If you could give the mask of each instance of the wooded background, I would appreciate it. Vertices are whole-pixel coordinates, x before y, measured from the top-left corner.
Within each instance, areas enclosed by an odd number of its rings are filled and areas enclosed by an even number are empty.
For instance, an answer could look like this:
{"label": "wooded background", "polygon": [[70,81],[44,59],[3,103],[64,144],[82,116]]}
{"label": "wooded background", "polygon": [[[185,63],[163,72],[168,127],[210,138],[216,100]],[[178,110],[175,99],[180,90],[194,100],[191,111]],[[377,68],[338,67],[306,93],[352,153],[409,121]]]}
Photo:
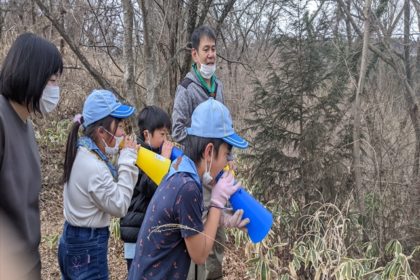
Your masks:
{"label": "wooded background", "polygon": [[[93,88],[109,88],[140,110],[145,105],[159,105],[171,113],[176,87],[192,66],[189,39],[194,28],[203,24],[213,27],[217,35],[217,75],[224,83],[226,102],[232,113],[235,127],[241,130],[252,145],[246,152],[238,153],[239,175],[250,191],[273,211],[276,221],[268,238],[260,245],[252,245],[244,233],[234,231],[230,233],[231,250],[228,254],[227,279],[416,279],[420,272],[420,173],[420,118],[419,114],[420,83],[420,2],[416,0],[306,0],[202,0],[86,1],[1,0],[0,5],[0,54],[3,58],[17,34],[28,31],[40,34],[55,43],[63,55],[65,67],[61,83],[62,97],[58,110],[44,120],[34,119],[43,162],[44,188],[41,198],[43,210],[43,274],[46,279],[57,279],[56,242],[62,226],[60,179],[65,139],[72,116],[80,112],[83,100]],[[111,257],[112,279],[123,279],[121,262]],[[111,251],[120,254],[120,245],[116,240]],[[52,219],[51,208],[61,216]]]}

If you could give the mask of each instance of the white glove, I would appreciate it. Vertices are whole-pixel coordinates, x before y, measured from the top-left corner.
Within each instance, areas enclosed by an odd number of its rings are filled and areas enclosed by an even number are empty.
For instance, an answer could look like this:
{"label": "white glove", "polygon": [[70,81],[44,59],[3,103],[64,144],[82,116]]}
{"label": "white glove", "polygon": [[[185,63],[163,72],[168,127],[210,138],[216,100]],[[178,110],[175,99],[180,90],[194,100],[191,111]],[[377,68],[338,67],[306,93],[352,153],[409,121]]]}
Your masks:
{"label": "white glove", "polygon": [[242,209],[238,209],[233,215],[228,213],[224,211],[221,217],[220,221],[220,225],[229,228],[235,228],[244,229],[245,226],[250,223],[250,219],[248,218],[242,219],[242,217],[244,212]]}
{"label": "white glove", "polygon": [[239,182],[235,182],[233,174],[230,172],[226,171],[212,189],[211,194],[211,203],[210,205],[220,208],[224,208],[225,204],[226,206],[227,201],[233,193],[235,193],[240,186]]}

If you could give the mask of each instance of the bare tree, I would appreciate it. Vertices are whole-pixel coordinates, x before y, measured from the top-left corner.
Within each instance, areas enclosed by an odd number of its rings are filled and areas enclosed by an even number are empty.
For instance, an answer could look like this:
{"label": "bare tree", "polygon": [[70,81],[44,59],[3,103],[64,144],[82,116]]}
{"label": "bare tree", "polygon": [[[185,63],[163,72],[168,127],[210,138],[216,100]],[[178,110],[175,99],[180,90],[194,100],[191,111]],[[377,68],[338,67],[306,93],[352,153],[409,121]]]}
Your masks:
{"label": "bare tree", "polygon": [[118,95],[120,98],[124,99],[116,89],[92,66],[88,60],[82,53],[76,44],[68,35],[65,30],[63,25],[61,25],[59,19],[51,14],[47,7],[43,4],[41,0],[35,0],[37,4],[40,8],[44,14],[51,22],[56,29],[64,39],[85,67],[87,70],[98,83],[100,85],[104,88],[108,88]]}
{"label": "bare tree", "polygon": [[216,35],[216,36],[221,32],[221,28],[223,24],[223,23],[230,12],[233,8],[236,1],[237,0],[229,0],[224,4],[222,12],[220,16],[217,20],[217,24],[215,29]]}
{"label": "bare tree", "polygon": [[124,76],[124,90],[126,91],[126,95],[131,104],[137,104],[135,88],[134,73],[133,47],[133,7],[130,0],[122,0],[122,3],[124,15],[124,44],[123,48],[124,54],[124,63],[125,67]]}
{"label": "bare tree", "polygon": [[[188,14],[187,23],[186,38],[189,42],[190,36],[191,38],[192,33],[196,27],[196,23],[198,14],[198,0],[190,0],[188,4]],[[183,77],[187,74],[190,69],[191,65],[191,55],[189,52],[185,52],[182,66],[180,76]],[[211,1],[207,1],[207,3],[211,3]],[[189,44],[188,47],[192,47]]]}
{"label": "bare tree", "polygon": [[155,56],[156,55],[155,50],[156,49],[155,44],[153,33],[154,33],[153,26],[153,10],[152,5],[153,1],[147,0],[139,0],[138,3],[140,7],[142,12],[143,24],[143,28],[145,64],[144,66],[145,70],[146,84],[146,105],[156,105],[158,100],[158,95],[157,88],[155,85],[155,81],[157,78],[157,62]]}
{"label": "bare tree", "polygon": [[[353,129],[353,166],[355,178],[357,193],[360,193],[362,186],[362,181],[360,153],[361,153],[360,146],[360,117],[360,106],[361,102],[360,97],[361,93],[364,89],[365,81],[365,77],[367,65],[367,60],[369,39],[370,19],[370,12],[371,0],[366,0],[364,8],[364,24],[363,47],[361,61],[360,72],[354,105],[353,116],[354,120]],[[364,205],[358,198],[359,207],[363,212]]]}

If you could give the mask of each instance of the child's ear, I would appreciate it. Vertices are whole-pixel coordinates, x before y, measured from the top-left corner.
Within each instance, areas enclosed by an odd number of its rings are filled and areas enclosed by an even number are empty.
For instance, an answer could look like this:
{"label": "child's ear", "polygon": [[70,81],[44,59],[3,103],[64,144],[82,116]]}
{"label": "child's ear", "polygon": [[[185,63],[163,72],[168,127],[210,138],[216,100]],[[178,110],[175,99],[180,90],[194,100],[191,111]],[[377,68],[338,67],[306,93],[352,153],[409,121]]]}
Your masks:
{"label": "child's ear", "polygon": [[213,143],[208,143],[206,146],[205,150],[204,151],[204,157],[207,161],[207,159],[210,160],[213,155],[214,151],[214,147]]}
{"label": "child's ear", "polygon": [[143,132],[143,136],[145,140],[147,140],[149,136],[149,134],[150,134],[148,130],[144,130]]}

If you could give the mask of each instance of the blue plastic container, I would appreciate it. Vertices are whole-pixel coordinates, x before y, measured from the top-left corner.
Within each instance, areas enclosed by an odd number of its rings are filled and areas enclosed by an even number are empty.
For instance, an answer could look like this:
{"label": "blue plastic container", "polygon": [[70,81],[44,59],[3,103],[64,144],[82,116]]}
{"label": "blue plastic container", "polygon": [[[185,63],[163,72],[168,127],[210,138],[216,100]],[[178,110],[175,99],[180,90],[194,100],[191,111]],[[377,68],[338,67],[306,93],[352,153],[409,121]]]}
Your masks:
{"label": "blue plastic container", "polygon": [[[171,151],[170,160],[172,161],[176,160],[176,159],[184,154],[182,149],[179,148],[175,146],[173,146]],[[159,150],[159,154],[161,154],[162,150],[162,145]]]}
{"label": "blue plastic container", "polygon": [[263,240],[269,232],[272,226],[273,222],[273,218],[272,213],[265,208],[265,207],[242,188],[240,188],[231,196],[229,200],[231,204],[234,211],[241,209],[244,211],[243,218],[250,218],[250,223],[246,227],[248,231],[249,236],[253,243],[257,243]]}
{"label": "blue plastic container", "polygon": [[171,162],[172,161],[176,160],[179,157],[183,155],[183,151],[179,148],[175,146],[173,146],[170,157]]}

